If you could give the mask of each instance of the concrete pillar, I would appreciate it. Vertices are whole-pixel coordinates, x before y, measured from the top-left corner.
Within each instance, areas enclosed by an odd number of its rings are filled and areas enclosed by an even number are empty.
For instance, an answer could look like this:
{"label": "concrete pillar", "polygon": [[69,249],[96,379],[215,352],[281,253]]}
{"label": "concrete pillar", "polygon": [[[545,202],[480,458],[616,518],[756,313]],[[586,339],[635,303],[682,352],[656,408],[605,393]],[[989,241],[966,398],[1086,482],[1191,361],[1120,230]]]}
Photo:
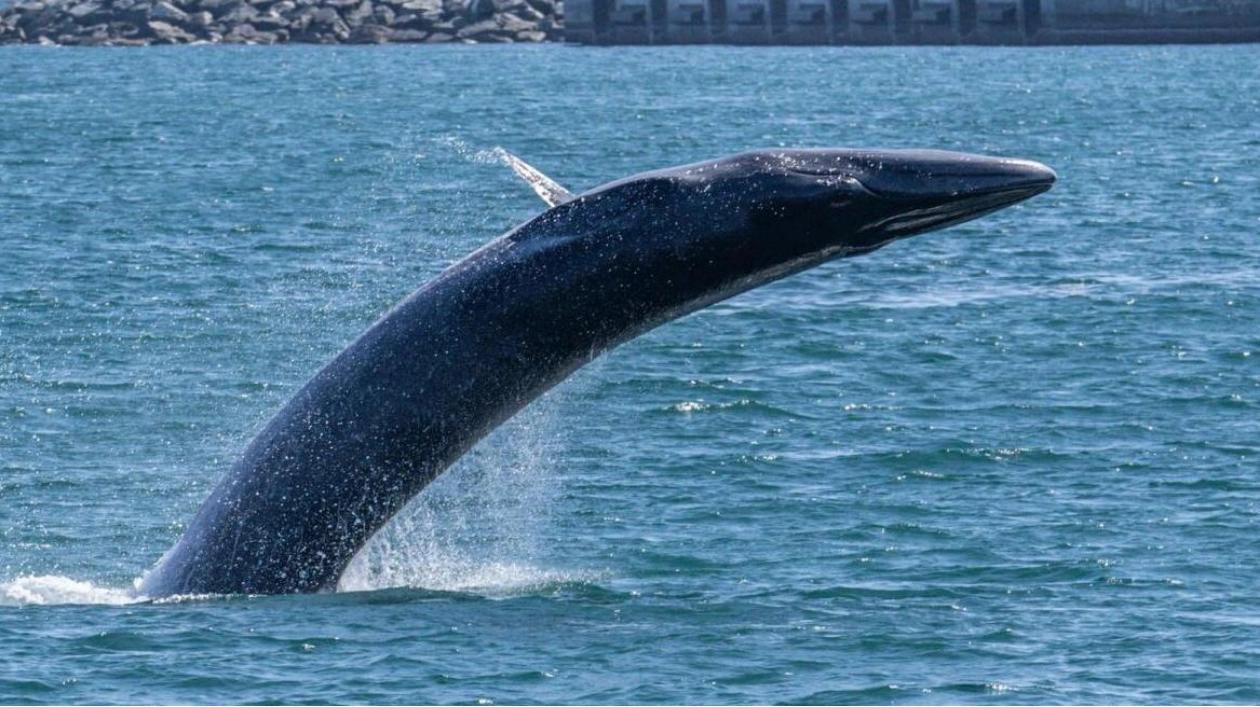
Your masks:
{"label": "concrete pillar", "polygon": [[786,15],[786,24],[783,35],[783,42],[790,44],[830,44],[835,33],[833,5],[827,0],[787,0]]}
{"label": "concrete pillar", "polygon": [[665,36],[666,41],[671,44],[685,44],[710,43],[712,39],[710,28],[710,11],[706,0],[667,0]]}
{"label": "concrete pillar", "polygon": [[735,44],[766,44],[770,42],[771,34],[771,11],[769,0],[726,0],[727,25],[726,30],[727,40]]}

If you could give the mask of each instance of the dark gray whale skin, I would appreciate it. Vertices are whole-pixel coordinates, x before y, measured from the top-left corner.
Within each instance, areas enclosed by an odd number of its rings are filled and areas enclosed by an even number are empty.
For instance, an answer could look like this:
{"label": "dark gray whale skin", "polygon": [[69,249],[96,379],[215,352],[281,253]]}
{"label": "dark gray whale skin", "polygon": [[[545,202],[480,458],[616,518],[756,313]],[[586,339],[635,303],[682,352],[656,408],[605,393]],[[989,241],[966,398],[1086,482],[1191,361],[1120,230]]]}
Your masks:
{"label": "dark gray whale skin", "polygon": [[548,210],[458,262],[395,306],[310,380],[262,430],[200,508],[180,540],[140,582],[137,592],[151,598],[184,594],[279,594],[331,590],[358,549],[415,495],[497,425],[600,353],[659,325],[726,298],[837,258],[868,253],[895,240],[975,218],[1047,190],[1056,178],[1051,170],[1032,162],[935,151],[768,150],[634,176],[604,185]]}

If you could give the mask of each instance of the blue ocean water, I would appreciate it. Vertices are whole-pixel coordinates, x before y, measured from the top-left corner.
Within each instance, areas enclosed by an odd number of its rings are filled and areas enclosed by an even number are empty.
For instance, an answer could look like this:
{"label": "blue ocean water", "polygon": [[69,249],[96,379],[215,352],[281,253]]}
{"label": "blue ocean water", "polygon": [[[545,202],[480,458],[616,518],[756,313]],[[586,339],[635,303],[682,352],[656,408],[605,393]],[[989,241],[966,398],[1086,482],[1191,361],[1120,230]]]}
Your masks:
{"label": "blue ocean water", "polygon": [[[1260,243],[1260,47],[751,49],[499,47],[182,47],[138,51],[8,48],[0,52],[0,678],[0,703],[1254,703],[1260,700]],[[1055,190],[1014,209],[778,282],[659,329],[602,358],[503,427],[424,494],[357,559],[335,595],[136,601],[130,587],[174,541],[210,488],[263,422],[317,369],[394,302],[468,252],[544,208],[493,154],[505,146],[575,190],[644,170],[777,145],[945,148],[1038,159],[1060,172]]]}

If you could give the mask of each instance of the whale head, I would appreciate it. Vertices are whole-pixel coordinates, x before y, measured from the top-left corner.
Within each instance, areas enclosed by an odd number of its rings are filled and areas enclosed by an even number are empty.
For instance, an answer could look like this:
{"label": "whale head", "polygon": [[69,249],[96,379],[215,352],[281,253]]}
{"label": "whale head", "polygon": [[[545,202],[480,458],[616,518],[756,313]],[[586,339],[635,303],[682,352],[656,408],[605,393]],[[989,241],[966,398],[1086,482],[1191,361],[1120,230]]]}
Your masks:
{"label": "whale head", "polygon": [[[803,268],[829,258],[866,253],[902,238],[942,228],[985,215],[1048,190],[1057,178],[1052,170],[1036,162],[941,151],[907,150],[765,150],[644,175],[644,181],[661,180],[692,196],[678,200],[691,209],[702,208],[713,239],[758,242],[767,258],[804,259]],[[774,268],[782,263],[766,262],[762,266]]]}
{"label": "whale head", "polygon": [[[797,149],[753,151],[721,159],[639,174],[601,186],[549,211],[516,235],[527,242],[532,231],[567,234],[558,247],[582,250],[592,273],[583,288],[622,288],[630,301],[646,297],[643,307],[660,310],[667,319],[836,258],[865,254],[900,239],[957,224],[1022,201],[1049,189],[1057,178],[1052,170],[1035,162],[944,151]],[[623,263],[634,263],[633,273],[624,270]]]}

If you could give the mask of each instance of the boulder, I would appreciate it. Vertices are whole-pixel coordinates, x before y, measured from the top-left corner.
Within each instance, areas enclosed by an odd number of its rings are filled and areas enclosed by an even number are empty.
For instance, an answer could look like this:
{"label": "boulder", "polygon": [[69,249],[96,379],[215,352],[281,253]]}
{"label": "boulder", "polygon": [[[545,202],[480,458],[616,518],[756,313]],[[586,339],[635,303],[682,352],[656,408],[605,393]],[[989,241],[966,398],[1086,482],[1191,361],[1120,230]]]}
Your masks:
{"label": "boulder", "polygon": [[149,12],[149,19],[176,25],[182,25],[188,21],[188,14],[175,6],[169,2],[162,0],[153,5]]}
{"label": "boulder", "polygon": [[517,32],[515,36],[515,41],[527,43],[538,43],[546,41],[548,37],[546,32],[535,30],[524,30],[526,31]]}
{"label": "boulder", "polygon": [[353,28],[363,25],[368,19],[373,17],[373,7],[370,0],[363,0],[356,6],[342,11],[342,17],[345,21],[347,25]]}
{"label": "boulder", "polygon": [[527,4],[544,16],[549,17],[556,15],[556,4],[555,0],[525,0]]}
{"label": "boulder", "polygon": [[222,41],[226,43],[257,44],[275,44],[278,40],[276,33],[259,31],[251,23],[242,23],[235,26],[223,37]]}
{"label": "boulder", "polygon": [[181,28],[165,22],[157,20],[152,20],[147,23],[147,27],[155,43],[170,44],[184,44],[192,41],[196,38]]}
{"label": "boulder", "polygon": [[317,34],[317,41],[324,42],[337,42],[344,41],[350,36],[350,29],[337,12],[330,7],[319,8],[311,17],[311,21],[306,29],[307,33]]}
{"label": "boulder", "polygon": [[219,20],[230,25],[249,23],[261,14],[255,7],[246,3],[240,3],[222,15],[218,15]]}
{"label": "boulder", "polygon": [[457,31],[456,36],[461,39],[475,39],[493,33],[499,32],[501,28],[495,18],[491,17],[467,25]]}
{"label": "boulder", "polygon": [[341,22],[341,18],[335,9],[328,7],[324,7],[315,10],[310,16],[310,23],[315,26],[331,27],[334,23]]}
{"label": "boulder", "polygon": [[428,32],[410,29],[401,29],[390,27],[388,36],[390,42],[397,43],[408,43],[423,42],[429,36]]}
{"label": "boulder", "polygon": [[68,8],[67,13],[77,21],[81,23],[86,22],[89,17],[98,14],[101,10],[101,4],[90,1],[77,4]]}
{"label": "boulder", "polygon": [[465,17],[461,16],[456,16],[444,21],[432,23],[432,29],[440,32],[454,34],[460,29],[469,24],[469,20]]}
{"label": "boulder", "polygon": [[403,30],[428,30],[432,23],[415,14],[407,13],[396,16],[390,24],[391,27]]}
{"label": "boulder", "polygon": [[[202,0],[197,6],[202,10],[206,10],[218,16],[228,11],[240,3],[240,0]],[[116,7],[119,0],[115,0]]]}
{"label": "boulder", "polygon": [[537,29],[536,23],[508,14],[502,14],[497,16],[493,19],[498,25],[500,29],[510,34],[514,34],[518,32],[529,31]]}
{"label": "boulder", "polygon": [[201,28],[208,27],[213,21],[213,15],[209,12],[203,10],[189,14],[186,27]]}
{"label": "boulder", "polygon": [[265,32],[275,32],[282,29],[287,30],[290,24],[289,20],[273,14],[269,13],[255,17],[250,23],[258,30]]}
{"label": "boulder", "polygon": [[390,28],[377,25],[369,25],[361,26],[352,30],[347,40],[351,44],[379,44],[386,43],[389,39]]}
{"label": "boulder", "polygon": [[504,14],[509,14],[534,23],[547,19],[545,15],[526,3],[523,2],[509,10],[504,11]]}
{"label": "boulder", "polygon": [[443,5],[441,0],[407,0],[399,5],[400,11],[418,14],[436,13],[440,15],[443,11]]}
{"label": "boulder", "polygon": [[113,40],[122,39],[141,39],[142,33],[140,27],[133,23],[129,22],[111,22],[108,26],[108,33]]}

